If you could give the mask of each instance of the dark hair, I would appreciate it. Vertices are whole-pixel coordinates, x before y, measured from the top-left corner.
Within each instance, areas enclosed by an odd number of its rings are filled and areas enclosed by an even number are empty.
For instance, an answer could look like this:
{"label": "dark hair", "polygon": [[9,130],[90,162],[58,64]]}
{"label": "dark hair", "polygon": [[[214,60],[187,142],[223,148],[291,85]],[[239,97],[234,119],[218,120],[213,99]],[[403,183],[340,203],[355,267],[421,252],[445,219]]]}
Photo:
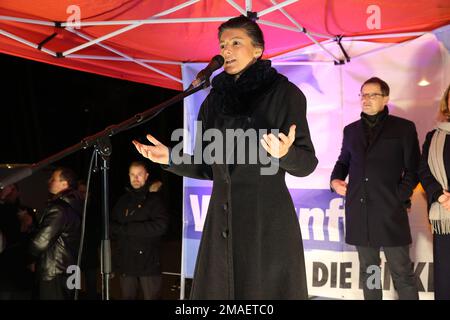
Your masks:
{"label": "dark hair", "polygon": [[381,79],[377,77],[372,77],[364,82],[361,87],[361,91],[364,85],[365,86],[367,84],[377,84],[380,86],[381,92],[384,96],[389,96],[390,90],[390,89],[387,83]]}
{"label": "dark hair", "polygon": [[75,173],[72,169],[65,167],[57,167],[53,172],[59,171],[61,179],[67,182],[70,189],[75,189],[77,188],[77,177]]}
{"label": "dark hair", "polygon": [[148,174],[149,172],[149,171],[145,162],[141,161],[134,161],[130,164],[129,168],[134,167],[139,167],[139,166],[144,168]]}
{"label": "dark hair", "polygon": [[[245,16],[241,15],[242,16],[232,18],[225,22],[220,25],[218,29],[218,36],[219,40],[224,31],[228,29],[244,29],[248,36],[251,38],[253,46],[260,48],[264,51],[265,45],[263,33],[257,23],[251,19]],[[261,58],[262,54],[259,58]]]}

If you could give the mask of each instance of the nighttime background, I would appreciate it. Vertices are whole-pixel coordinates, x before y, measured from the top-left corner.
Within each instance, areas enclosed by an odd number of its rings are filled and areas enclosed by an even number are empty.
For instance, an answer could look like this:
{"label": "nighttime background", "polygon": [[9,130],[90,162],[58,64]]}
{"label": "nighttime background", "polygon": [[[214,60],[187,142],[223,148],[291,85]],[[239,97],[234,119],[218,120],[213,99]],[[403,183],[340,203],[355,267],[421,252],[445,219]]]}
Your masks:
{"label": "nighttime background", "polygon": [[[0,125],[1,143],[0,164],[29,164],[38,162],[58,152],[79,142],[84,138],[100,131],[113,124],[117,124],[176,95],[177,91],[92,74],[0,54],[0,67],[2,78]],[[172,131],[183,126],[183,106],[181,102],[168,108],[150,121],[136,128],[119,133],[111,138],[112,148],[110,179],[110,209],[128,184],[128,166],[132,160],[145,160],[137,152],[131,142],[134,138],[145,142],[145,133],[151,133],[164,144],[171,145],[170,138]],[[182,178],[166,172],[156,165],[147,160],[150,171],[150,179],[160,179],[163,183],[162,193],[170,211],[171,221],[169,230],[164,240],[163,271],[179,272],[180,256],[182,205]],[[89,163],[93,148],[83,149],[56,162],[53,166],[61,165],[70,167],[77,173],[80,179],[87,179]],[[101,198],[100,189],[100,174],[93,174],[91,184],[92,190],[91,213],[88,209],[87,228],[93,232],[87,234],[85,241],[90,242],[89,234],[100,232],[99,217],[91,219],[99,210]],[[32,186],[33,190],[47,189],[46,180]],[[48,175],[51,167],[41,170]],[[178,294],[171,288],[172,294]]]}

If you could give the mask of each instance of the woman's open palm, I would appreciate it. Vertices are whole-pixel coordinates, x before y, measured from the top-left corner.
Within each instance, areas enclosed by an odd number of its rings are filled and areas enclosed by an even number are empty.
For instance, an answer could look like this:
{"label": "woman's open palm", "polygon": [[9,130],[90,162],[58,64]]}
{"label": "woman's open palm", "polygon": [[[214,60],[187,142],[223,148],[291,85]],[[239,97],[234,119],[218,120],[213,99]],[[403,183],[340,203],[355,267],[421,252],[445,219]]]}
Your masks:
{"label": "woman's open palm", "polygon": [[132,141],[138,152],[143,156],[156,163],[163,164],[169,164],[169,149],[155,138],[149,134],[145,137],[154,145],[148,145],[142,144],[135,140]]}

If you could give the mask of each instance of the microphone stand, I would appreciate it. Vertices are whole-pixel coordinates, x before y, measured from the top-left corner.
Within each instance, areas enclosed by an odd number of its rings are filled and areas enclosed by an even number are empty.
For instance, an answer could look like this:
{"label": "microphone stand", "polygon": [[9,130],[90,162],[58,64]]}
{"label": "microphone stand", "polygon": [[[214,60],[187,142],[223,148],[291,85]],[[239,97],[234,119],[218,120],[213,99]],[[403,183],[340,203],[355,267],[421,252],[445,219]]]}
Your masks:
{"label": "microphone stand", "polygon": [[81,149],[86,149],[93,146],[95,152],[101,156],[102,160],[101,170],[102,174],[102,235],[101,250],[102,298],[104,300],[109,300],[109,283],[111,272],[111,251],[109,235],[109,168],[110,170],[109,160],[112,153],[111,137],[118,133],[138,126],[152,119],[167,107],[172,105],[197,92],[208,87],[209,83],[209,78],[203,80],[196,86],[191,85],[189,88],[164,102],[132,117],[116,125],[112,125],[101,131],[85,138],[78,143],[38,162],[25,167],[12,174],[0,179],[0,189],[24,179],[52,163],[76,152]]}

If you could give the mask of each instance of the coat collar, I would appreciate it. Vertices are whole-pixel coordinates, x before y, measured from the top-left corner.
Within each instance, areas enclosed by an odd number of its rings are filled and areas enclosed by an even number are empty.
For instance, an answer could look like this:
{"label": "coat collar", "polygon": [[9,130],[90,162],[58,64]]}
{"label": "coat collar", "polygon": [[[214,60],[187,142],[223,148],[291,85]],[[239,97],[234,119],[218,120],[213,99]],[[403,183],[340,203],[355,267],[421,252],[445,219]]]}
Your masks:
{"label": "coat collar", "polygon": [[72,207],[77,213],[81,213],[82,199],[81,195],[78,191],[71,188],[68,188],[55,195],[51,195],[48,201],[47,205],[49,206],[53,203],[55,203],[58,201],[62,201],[66,203]]}
{"label": "coat collar", "polygon": [[135,189],[130,186],[131,187],[126,187],[126,190],[129,195],[133,198],[137,199],[138,200],[145,200],[149,192],[149,185],[148,180],[143,187],[136,189]]}

